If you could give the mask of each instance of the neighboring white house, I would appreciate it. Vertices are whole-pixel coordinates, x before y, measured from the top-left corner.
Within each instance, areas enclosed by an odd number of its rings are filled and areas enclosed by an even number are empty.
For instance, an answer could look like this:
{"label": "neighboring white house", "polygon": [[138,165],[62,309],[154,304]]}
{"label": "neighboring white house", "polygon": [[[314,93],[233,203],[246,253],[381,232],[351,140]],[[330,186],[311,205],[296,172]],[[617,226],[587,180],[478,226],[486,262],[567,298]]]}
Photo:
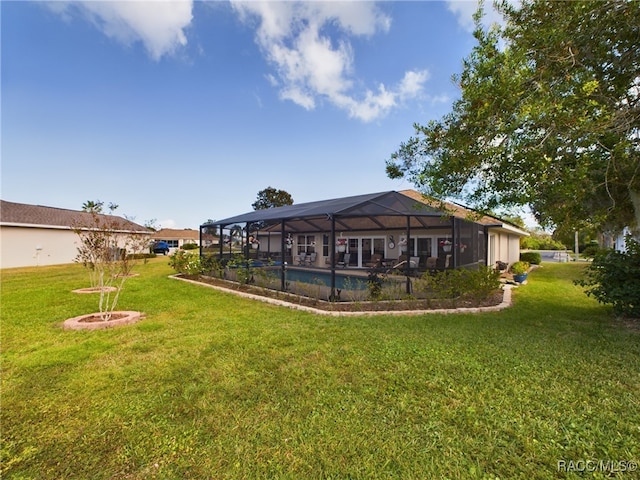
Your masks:
{"label": "neighboring white house", "polygon": [[[93,217],[87,212],[44,206],[17,203],[0,200],[0,268],[8,268],[72,263],[77,256],[80,239],[73,229],[93,224]],[[103,216],[115,220],[124,233],[132,233],[150,237],[152,232],[140,225],[121,217],[108,215]]]}
{"label": "neighboring white house", "polygon": [[190,229],[171,229],[163,228],[152,234],[152,239],[155,241],[166,241],[172,251],[181,247],[185,244],[195,244],[199,245],[200,241],[199,236],[199,231]]}

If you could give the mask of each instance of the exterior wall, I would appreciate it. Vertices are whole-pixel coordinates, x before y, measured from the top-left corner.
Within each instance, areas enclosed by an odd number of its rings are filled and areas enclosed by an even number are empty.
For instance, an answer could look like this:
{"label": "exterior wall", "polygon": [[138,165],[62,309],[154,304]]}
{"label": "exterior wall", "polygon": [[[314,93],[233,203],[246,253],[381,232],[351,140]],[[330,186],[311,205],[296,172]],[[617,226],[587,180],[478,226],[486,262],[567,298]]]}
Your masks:
{"label": "exterior wall", "polygon": [[489,237],[489,253],[488,264],[493,266],[498,261],[504,262],[510,265],[518,261],[520,257],[520,236],[498,230],[490,229]]}
{"label": "exterior wall", "polygon": [[[451,239],[451,229],[433,229],[427,230],[411,229],[411,244],[406,252],[401,252],[401,245],[407,236],[401,232],[395,231],[362,231],[342,236],[347,242],[346,252],[350,253],[352,266],[364,267],[372,254],[377,253],[382,254],[383,258],[392,263],[404,255],[410,257],[418,255],[423,263],[427,256],[442,257],[443,262],[447,256],[439,242],[446,239]],[[324,242],[324,237],[330,235],[319,233],[307,234],[293,234],[293,243],[288,260],[296,264],[296,259],[300,251],[313,252],[317,254],[314,265],[322,267],[330,264],[331,246]],[[280,233],[272,233],[270,237],[264,234],[259,235],[260,253],[280,253]],[[306,242],[300,243],[301,237],[314,237],[315,244],[314,246],[308,238]],[[338,231],[336,238],[341,238]]]}
{"label": "exterior wall", "polygon": [[623,253],[627,251],[626,240],[626,236],[631,234],[630,228],[625,227],[622,232],[615,237],[614,242],[613,248],[618,251]]}
{"label": "exterior wall", "polygon": [[7,268],[31,266],[51,265],[72,263],[77,254],[77,249],[79,238],[71,229],[37,228],[0,226],[0,268]]}
{"label": "exterior wall", "polygon": [[34,227],[24,226],[13,226],[1,225],[0,230],[0,268],[8,268],[52,265],[73,263],[77,254],[77,250],[80,240],[77,234],[67,227],[48,227],[38,226]]}

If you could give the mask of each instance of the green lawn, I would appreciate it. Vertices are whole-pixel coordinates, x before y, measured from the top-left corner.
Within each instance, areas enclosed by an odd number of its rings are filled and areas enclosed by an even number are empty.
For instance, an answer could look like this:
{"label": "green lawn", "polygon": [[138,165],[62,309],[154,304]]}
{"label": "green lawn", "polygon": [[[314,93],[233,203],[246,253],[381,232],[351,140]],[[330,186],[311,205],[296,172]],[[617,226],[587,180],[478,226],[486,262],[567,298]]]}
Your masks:
{"label": "green lawn", "polygon": [[[102,479],[315,478],[484,479],[605,478],[605,472],[558,472],[558,461],[640,461],[640,332],[626,328],[609,316],[609,310],[586,297],[572,282],[582,265],[553,263],[530,274],[529,285],[514,291],[514,307],[496,314],[331,318],[263,304],[168,278],[166,257],[135,268],[141,275],[127,281],[119,309],[144,311],[147,318],[135,325],[100,331],[64,331],[59,327],[66,318],[96,311],[97,297],[70,293],[72,289],[89,286],[87,273],[78,265],[2,271],[2,424],[2,479]],[[639,472],[625,472],[620,478],[638,478]]]}

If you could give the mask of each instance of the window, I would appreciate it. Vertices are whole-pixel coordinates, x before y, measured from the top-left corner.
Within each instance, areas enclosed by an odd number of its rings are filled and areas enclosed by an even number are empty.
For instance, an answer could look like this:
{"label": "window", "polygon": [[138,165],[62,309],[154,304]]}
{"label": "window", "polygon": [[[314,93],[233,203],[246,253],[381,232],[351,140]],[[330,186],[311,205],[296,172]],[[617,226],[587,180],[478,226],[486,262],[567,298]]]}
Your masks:
{"label": "window", "polygon": [[310,254],[315,252],[315,235],[299,235],[297,245],[297,254],[304,253]]}

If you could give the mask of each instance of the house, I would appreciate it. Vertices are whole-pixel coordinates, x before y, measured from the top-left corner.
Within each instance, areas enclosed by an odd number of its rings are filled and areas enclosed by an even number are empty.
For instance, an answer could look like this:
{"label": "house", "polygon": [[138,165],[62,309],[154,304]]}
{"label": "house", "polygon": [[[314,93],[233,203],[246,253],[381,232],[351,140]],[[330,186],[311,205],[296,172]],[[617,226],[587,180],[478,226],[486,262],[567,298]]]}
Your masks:
{"label": "house", "polygon": [[202,241],[202,247],[207,248],[218,244],[217,237],[206,232],[203,232],[201,237],[200,231],[192,229],[173,229],[163,228],[152,234],[152,238],[154,242],[161,241],[167,242],[171,250],[173,251],[182,247],[186,244],[195,244],[200,246]]}
{"label": "house", "polygon": [[[519,260],[520,238],[529,234],[515,226],[494,217],[480,216],[462,206],[451,204],[435,205],[414,189],[398,192],[392,191],[305,203],[254,211],[203,225],[200,231],[217,229],[220,236],[237,225],[245,225],[246,253],[255,252],[256,256],[291,265],[302,264],[306,266],[335,270],[336,265],[356,269],[368,268],[373,264],[386,266],[403,265],[409,275],[411,270],[461,268],[475,268],[479,265],[493,265],[498,261],[510,264]],[[225,254],[222,245],[218,248],[220,258]]]}
{"label": "house", "polygon": [[199,245],[199,233],[197,230],[187,229],[171,229],[163,228],[152,234],[152,238],[154,242],[161,241],[165,241],[169,246],[172,252],[186,244],[195,244]]}
{"label": "house", "polygon": [[[484,226],[487,234],[486,243],[486,265],[495,265],[498,261],[510,264],[517,262],[520,258],[520,239],[524,236],[529,236],[529,233],[517,226],[495,217],[484,215],[478,217],[476,212],[460,205],[447,202],[442,202],[445,206],[446,211],[450,212],[458,218],[473,219]],[[421,193],[414,190],[406,190],[399,192],[415,199],[419,202],[430,204]]]}
{"label": "house", "polygon": [[[0,268],[7,268],[72,263],[76,257],[80,240],[74,229],[85,229],[94,224],[94,219],[91,213],[45,206],[24,204],[0,200]],[[99,215],[112,224],[117,224],[119,231],[125,234],[139,235],[150,238],[151,233],[148,229],[122,217],[110,215]]]}

